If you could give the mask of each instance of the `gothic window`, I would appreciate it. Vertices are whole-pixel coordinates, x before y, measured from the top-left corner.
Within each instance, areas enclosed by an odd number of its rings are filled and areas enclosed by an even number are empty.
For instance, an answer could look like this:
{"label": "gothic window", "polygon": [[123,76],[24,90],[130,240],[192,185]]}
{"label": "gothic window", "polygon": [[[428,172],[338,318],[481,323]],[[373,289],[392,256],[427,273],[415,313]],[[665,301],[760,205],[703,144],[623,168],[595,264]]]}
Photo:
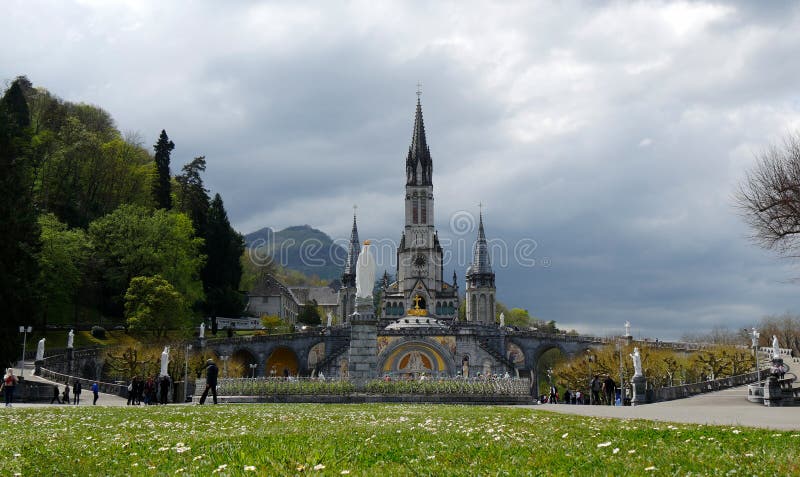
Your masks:
{"label": "gothic window", "polygon": [[480,301],[478,313],[481,321],[488,321],[487,310],[487,301],[486,296],[485,294],[481,294],[480,299]]}
{"label": "gothic window", "polygon": [[414,225],[419,223],[418,210],[419,204],[419,200],[420,199],[415,196],[412,200],[412,207],[413,221]]}
{"label": "gothic window", "polygon": [[427,201],[425,197],[421,197],[420,199],[421,207],[421,223],[426,224],[427,222]]}

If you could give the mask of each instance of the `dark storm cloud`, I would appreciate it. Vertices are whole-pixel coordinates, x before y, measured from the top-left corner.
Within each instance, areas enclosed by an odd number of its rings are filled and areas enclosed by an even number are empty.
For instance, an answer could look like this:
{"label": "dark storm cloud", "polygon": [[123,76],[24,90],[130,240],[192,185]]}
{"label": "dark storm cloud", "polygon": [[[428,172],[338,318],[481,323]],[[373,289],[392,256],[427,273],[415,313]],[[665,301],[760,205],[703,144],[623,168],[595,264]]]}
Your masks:
{"label": "dark storm cloud", "polygon": [[[642,336],[668,338],[720,324],[736,328],[752,324],[763,315],[797,309],[796,285],[788,283],[797,270],[751,245],[730,196],[756,153],[800,125],[800,95],[797,88],[800,11],[794,2],[503,3],[379,3],[305,4],[229,2],[172,3],[79,1],[75,2],[11,2],[0,20],[0,41],[12,47],[0,50],[0,76],[7,79],[21,73],[66,99],[99,104],[111,112],[122,130],[140,131],[144,144],[152,144],[163,127],[176,144],[172,171],[199,154],[208,157],[207,185],[223,195],[230,217],[241,231],[308,223],[342,239],[349,235],[352,204],[357,203],[361,236],[399,242],[403,218],[404,161],[411,135],[417,81],[423,82],[423,108],[434,165],[437,226],[453,260],[444,270],[462,280],[476,231],[451,230],[451,220],[476,212],[483,201],[488,236],[506,243],[507,258],[495,257],[499,299],[584,332],[617,333],[627,319]],[[535,266],[514,257],[514,246],[532,243]]]}

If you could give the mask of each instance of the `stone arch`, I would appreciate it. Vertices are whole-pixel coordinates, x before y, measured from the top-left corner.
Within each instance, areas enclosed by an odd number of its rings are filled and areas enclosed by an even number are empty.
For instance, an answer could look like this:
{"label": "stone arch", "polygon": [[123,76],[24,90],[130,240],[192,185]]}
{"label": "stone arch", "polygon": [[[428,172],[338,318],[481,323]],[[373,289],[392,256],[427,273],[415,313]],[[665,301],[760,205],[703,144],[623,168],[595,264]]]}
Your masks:
{"label": "stone arch", "polygon": [[[248,377],[252,374],[248,365],[253,363],[260,364],[255,353],[251,350],[247,348],[236,348],[231,354],[227,364],[227,371],[228,377],[237,378]],[[258,369],[256,371],[258,374]]]}
{"label": "stone arch", "polygon": [[287,375],[296,376],[299,370],[299,361],[297,355],[291,348],[284,346],[280,346],[273,349],[265,363],[265,372],[267,376],[282,377]]}
{"label": "stone arch", "polygon": [[[405,373],[416,374],[420,372],[436,375],[453,376],[456,368],[449,350],[445,349],[440,343],[422,338],[423,339],[399,340],[387,346],[378,357],[378,370],[380,374],[390,373],[401,374]],[[412,362],[418,359],[417,363],[421,363],[421,367],[415,369]]]}

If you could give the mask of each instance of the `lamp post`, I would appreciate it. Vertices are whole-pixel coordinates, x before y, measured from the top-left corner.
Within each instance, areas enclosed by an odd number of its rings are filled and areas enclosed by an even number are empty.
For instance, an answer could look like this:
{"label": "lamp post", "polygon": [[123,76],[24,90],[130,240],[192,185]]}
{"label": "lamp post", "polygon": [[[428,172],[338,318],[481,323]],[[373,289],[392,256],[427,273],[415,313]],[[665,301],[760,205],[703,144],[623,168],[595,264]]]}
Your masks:
{"label": "lamp post", "polygon": [[585,349],[587,364],[589,373],[588,374],[587,384],[588,388],[588,392],[590,399],[590,404],[595,404],[593,401],[594,397],[593,396],[591,385],[593,378],[592,368],[592,364],[596,358],[591,354],[591,349]]}
{"label": "lamp post", "polygon": [[22,359],[20,363],[20,377],[24,377],[24,367],[26,347],[27,335],[28,333],[32,332],[32,326],[19,326],[19,332],[24,334],[23,343],[23,348]]}
{"label": "lamp post", "polygon": [[[617,343],[617,349],[619,356],[619,378],[620,400],[620,406],[624,405],[624,392],[625,388],[624,384],[623,365],[623,344],[622,339],[627,339],[622,337]],[[627,328],[629,325],[626,321],[626,336],[628,332]]]}
{"label": "lamp post", "polygon": [[754,350],[755,362],[756,364],[757,382],[760,382],[760,373],[758,355],[758,348],[757,350],[760,333],[754,328],[752,328],[752,333],[751,337],[752,341],[752,345]]}
{"label": "lamp post", "polygon": [[228,377],[227,372],[227,360],[231,357],[228,355],[222,355],[224,356],[220,356],[220,358],[223,362],[223,377],[226,378]]}
{"label": "lamp post", "polygon": [[192,345],[187,343],[186,347],[185,362],[184,385],[184,400],[186,403],[188,396],[188,370],[189,352],[192,348]]}
{"label": "lamp post", "polygon": [[256,364],[258,363],[251,363],[253,364],[249,364],[249,366],[251,370],[251,378],[254,379],[255,375],[255,370],[258,365]]}

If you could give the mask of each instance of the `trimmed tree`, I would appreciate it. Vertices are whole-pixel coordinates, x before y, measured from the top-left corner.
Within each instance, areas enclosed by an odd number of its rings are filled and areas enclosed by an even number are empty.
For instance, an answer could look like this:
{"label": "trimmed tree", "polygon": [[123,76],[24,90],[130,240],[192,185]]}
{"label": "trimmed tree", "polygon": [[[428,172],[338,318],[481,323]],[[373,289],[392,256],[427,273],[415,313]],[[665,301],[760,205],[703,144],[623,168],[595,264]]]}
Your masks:
{"label": "trimmed tree", "polygon": [[180,293],[166,280],[158,275],[153,276],[142,276],[133,278],[125,295],[125,316],[130,329],[136,331],[151,331],[158,337],[166,336],[167,330],[171,328],[184,328],[187,324],[187,308],[184,300]]}

